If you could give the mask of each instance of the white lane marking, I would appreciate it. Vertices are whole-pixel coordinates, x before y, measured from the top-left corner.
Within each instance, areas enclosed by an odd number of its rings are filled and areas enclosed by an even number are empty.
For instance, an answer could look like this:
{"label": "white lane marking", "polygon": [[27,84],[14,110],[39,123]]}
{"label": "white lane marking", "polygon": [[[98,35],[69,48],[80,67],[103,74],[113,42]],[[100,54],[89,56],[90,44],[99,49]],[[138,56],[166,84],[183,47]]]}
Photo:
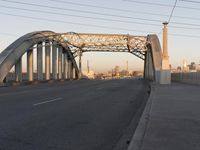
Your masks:
{"label": "white lane marking", "polygon": [[96,90],[100,90],[105,89],[103,87],[100,87],[96,88]]}
{"label": "white lane marking", "polygon": [[51,100],[45,101],[38,103],[33,104],[33,106],[36,106],[41,105],[47,103],[56,101],[61,100],[64,98],[56,98]]}

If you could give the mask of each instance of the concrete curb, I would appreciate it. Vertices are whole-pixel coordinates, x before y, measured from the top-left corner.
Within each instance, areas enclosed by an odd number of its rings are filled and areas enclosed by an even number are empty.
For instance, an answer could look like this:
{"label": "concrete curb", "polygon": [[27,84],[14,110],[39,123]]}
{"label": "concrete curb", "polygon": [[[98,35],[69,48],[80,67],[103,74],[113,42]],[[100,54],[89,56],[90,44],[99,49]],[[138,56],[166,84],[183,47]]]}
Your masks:
{"label": "concrete curb", "polygon": [[129,146],[128,149],[129,150],[141,150],[146,130],[149,120],[151,107],[152,105],[152,101],[155,94],[155,85],[151,84],[150,86],[151,88],[151,92],[148,100],[144,110],[137,127],[135,132],[133,136]]}

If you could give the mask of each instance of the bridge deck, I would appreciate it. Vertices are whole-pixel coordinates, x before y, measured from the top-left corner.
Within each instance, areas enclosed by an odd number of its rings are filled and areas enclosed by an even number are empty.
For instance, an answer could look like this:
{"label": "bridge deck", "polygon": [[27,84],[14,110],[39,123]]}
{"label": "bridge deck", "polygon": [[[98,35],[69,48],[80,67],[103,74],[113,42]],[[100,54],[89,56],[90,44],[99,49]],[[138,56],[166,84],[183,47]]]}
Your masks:
{"label": "bridge deck", "polygon": [[[127,147],[126,143],[131,137],[139,119],[140,108],[147,99],[148,95],[146,91],[146,85],[143,81],[135,80],[123,80],[97,81],[82,80],[76,81],[50,84],[44,83],[45,84],[36,85],[13,87],[1,88],[0,93],[0,149],[13,150],[26,150],[30,149],[39,150],[92,150],[111,150],[122,146]],[[131,129],[127,128],[130,124],[132,119]],[[126,132],[126,136],[123,136]]]}

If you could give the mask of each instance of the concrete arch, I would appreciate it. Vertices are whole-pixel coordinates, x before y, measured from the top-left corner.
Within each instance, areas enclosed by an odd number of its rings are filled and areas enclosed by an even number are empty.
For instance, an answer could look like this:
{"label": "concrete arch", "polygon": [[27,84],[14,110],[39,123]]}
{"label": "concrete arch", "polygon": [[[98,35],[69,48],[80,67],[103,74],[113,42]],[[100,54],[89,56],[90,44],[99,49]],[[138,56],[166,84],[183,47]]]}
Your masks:
{"label": "concrete arch", "polygon": [[34,45],[41,42],[46,41],[54,41],[64,49],[68,54],[68,56],[72,63],[75,68],[76,74],[78,74],[78,68],[75,60],[72,53],[71,52],[68,47],[67,43],[64,43],[62,37],[63,36],[59,36],[55,33],[51,31],[37,31],[39,32],[35,32],[29,33],[21,37],[15,41],[10,45],[3,51],[1,52],[0,57],[0,83],[3,82],[4,79],[10,70],[17,62],[23,55],[26,52]]}
{"label": "concrete arch", "polygon": [[162,52],[159,40],[157,36],[157,35],[152,34],[147,36],[147,50],[145,54],[145,58],[144,71],[144,78],[153,80],[157,82],[158,84],[160,81],[160,73],[162,69]]}

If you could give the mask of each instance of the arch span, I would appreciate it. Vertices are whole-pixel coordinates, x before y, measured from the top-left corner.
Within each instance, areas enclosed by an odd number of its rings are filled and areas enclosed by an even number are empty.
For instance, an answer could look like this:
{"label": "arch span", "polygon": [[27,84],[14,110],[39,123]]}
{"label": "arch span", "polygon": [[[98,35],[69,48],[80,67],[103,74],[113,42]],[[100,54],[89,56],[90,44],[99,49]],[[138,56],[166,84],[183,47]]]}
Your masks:
{"label": "arch span", "polygon": [[40,32],[35,32],[29,33],[21,37],[14,42],[10,45],[3,51],[1,52],[0,57],[0,82],[3,82],[4,79],[12,67],[15,65],[25,52],[29,51],[34,45],[40,43],[44,41],[49,42],[56,42],[56,44],[62,47],[64,52],[66,52],[69,59],[72,63],[75,68],[76,72],[77,75],[78,73],[78,68],[76,64],[75,60],[72,53],[69,49],[67,43],[63,42],[64,41],[61,35],[59,35],[51,31],[38,31]]}
{"label": "arch span", "polygon": [[[159,82],[161,66],[162,64],[162,53],[158,37],[156,35],[140,36],[136,36],[120,34],[85,34],[69,32],[70,33],[57,33],[50,31],[41,31],[29,33],[21,37],[14,42],[3,51],[0,55],[0,83],[2,82],[12,67],[17,65],[21,58],[23,54],[32,50],[35,44],[41,45],[41,42],[53,43],[52,47],[56,45],[62,48],[62,52],[67,54],[59,58],[67,58],[61,62],[68,64],[70,62],[72,65],[74,70],[67,74],[72,74],[73,71],[77,78],[79,74],[79,70],[76,63],[75,58],[78,55],[83,52],[97,51],[102,52],[100,51],[121,52],[128,52],[133,54],[141,59],[145,61],[144,70],[144,77],[147,79],[151,79],[157,82]],[[67,73],[66,69],[70,67],[63,65],[59,65],[65,68],[60,69],[61,74],[64,73],[67,78],[66,72]],[[17,69],[19,75],[21,73],[21,69]],[[42,57],[38,55],[38,58],[42,58]],[[40,78],[42,74],[40,70]],[[57,76],[57,72],[55,70],[56,74]],[[41,70],[41,68],[38,69]],[[65,70],[65,72],[62,71]]]}

